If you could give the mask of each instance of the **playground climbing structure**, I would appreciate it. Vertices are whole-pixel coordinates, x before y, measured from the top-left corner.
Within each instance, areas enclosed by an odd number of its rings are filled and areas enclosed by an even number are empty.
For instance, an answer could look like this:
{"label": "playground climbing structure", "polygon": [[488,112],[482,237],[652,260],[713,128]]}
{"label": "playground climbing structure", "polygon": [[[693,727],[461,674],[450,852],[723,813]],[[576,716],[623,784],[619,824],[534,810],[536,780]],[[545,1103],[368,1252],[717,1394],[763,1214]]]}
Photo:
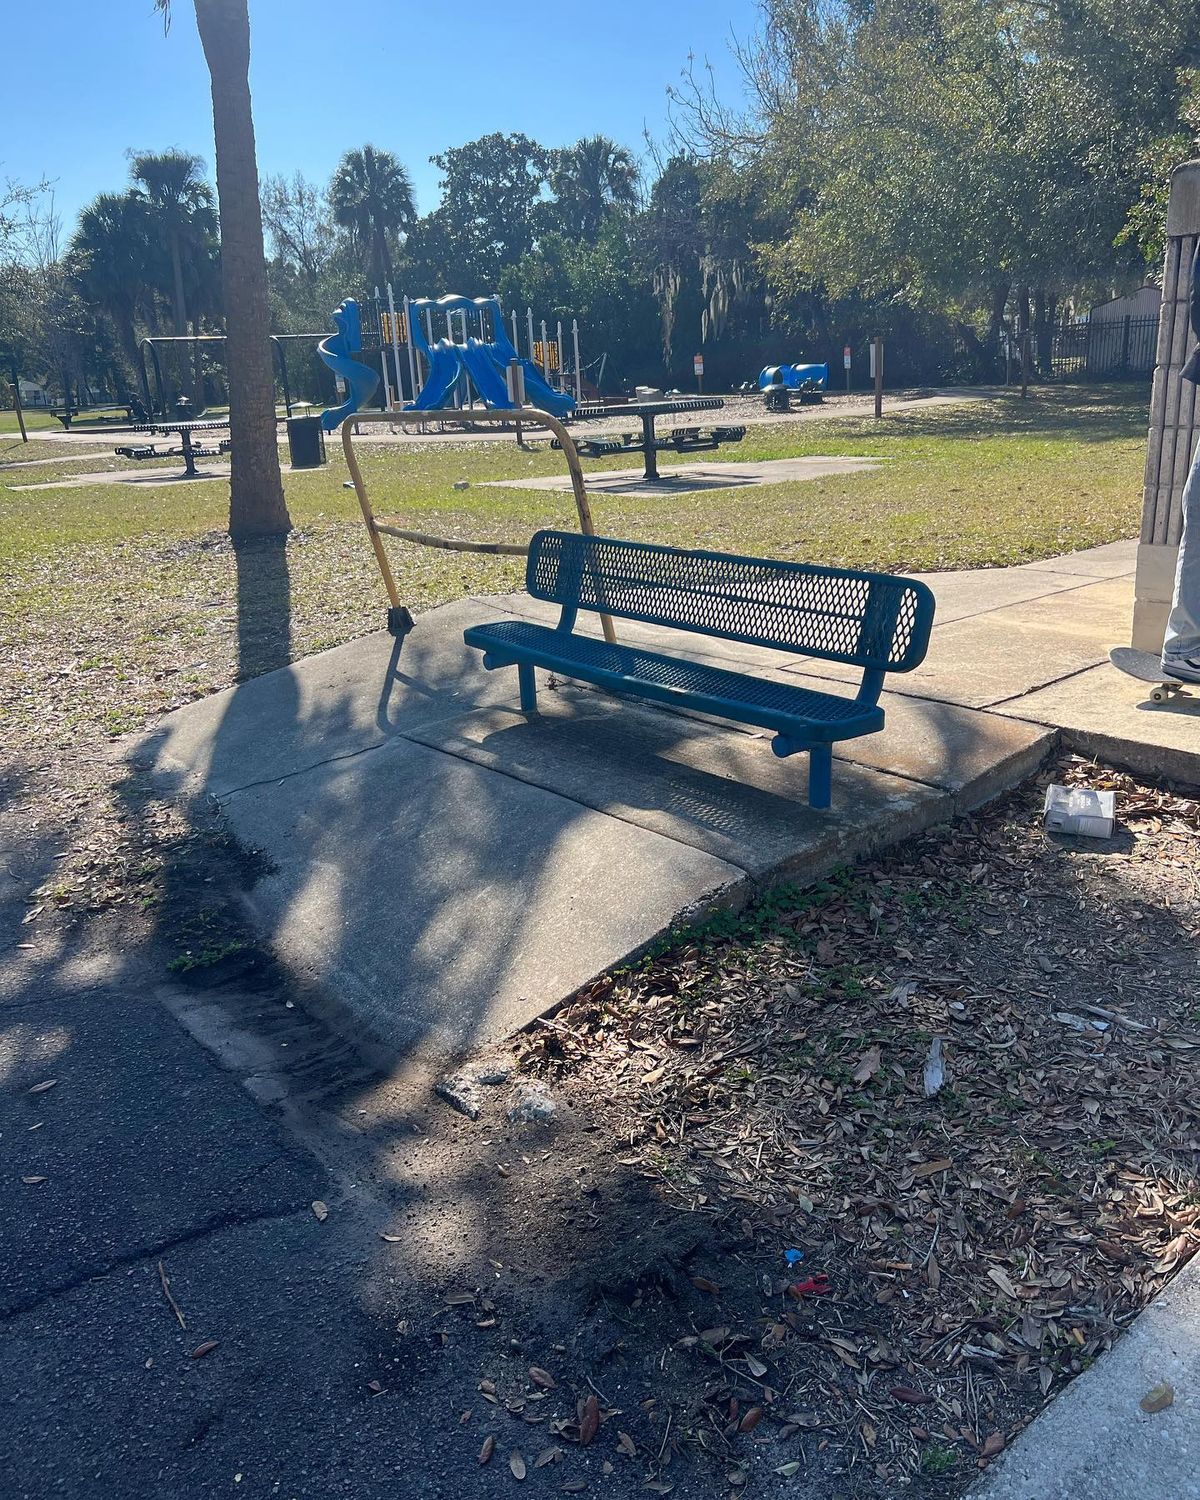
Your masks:
{"label": "playground climbing structure", "polygon": [[[506,425],[518,420],[522,426],[546,428],[566,458],[582,534],[594,535],[594,527],[581,465],[574,441],[556,414],[535,404],[463,409],[415,404],[401,411],[361,410],[362,403],[372,397],[380,376],[354,356],[361,354],[361,322],[356,301],[347,298],[332,315],[338,331],[318,345],[319,356],[345,384],[347,395],[342,404],[321,414],[322,428],[330,432],[341,426],[344,455],[366,529],[388,595],[387,627],[393,635],[402,636],[414,627],[413,617],[402,601],[383,538],[387,537],[424,547],[467,553],[527,556],[529,543],[492,542],[440,536],[376,520],[354,446],[354,429],[361,424],[421,426],[430,421],[459,426]],[[601,622],[606,641],[616,641],[611,619],[602,613]],[[545,387],[545,391],[560,401],[572,399]],[[527,367],[525,390],[532,388]],[[428,390],[435,372],[431,365]]]}

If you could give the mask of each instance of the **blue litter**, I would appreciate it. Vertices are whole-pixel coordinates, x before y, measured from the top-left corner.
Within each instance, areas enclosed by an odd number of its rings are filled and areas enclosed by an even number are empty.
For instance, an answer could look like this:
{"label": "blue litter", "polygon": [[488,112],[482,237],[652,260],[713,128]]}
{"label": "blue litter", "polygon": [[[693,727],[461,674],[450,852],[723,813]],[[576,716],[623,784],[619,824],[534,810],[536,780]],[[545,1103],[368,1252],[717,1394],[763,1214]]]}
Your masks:
{"label": "blue litter", "polygon": [[794,1267],[804,1260],[805,1256],[802,1250],[793,1248],[785,1250],[784,1254],[786,1263],[790,1267]]}

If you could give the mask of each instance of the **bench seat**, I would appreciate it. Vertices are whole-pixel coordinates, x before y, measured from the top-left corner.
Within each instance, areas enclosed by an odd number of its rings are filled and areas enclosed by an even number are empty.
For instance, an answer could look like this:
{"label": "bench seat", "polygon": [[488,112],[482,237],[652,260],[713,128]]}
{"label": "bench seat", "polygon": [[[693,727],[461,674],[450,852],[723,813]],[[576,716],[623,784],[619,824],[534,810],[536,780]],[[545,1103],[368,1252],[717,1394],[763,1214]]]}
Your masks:
{"label": "bench seat", "polygon": [[727,718],[734,709],[738,721],[816,743],[828,743],[878,731],[884,726],[883,708],[840,696],[644,650],[524,621],[506,621],[467,628],[464,642],[484,652],[486,668],[527,662],[618,693],[629,694]]}
{"label": "bench seat", "polygon": [[[562,607],[556,627],[512,619],[466,628],[465,643],[482,651],[486,670],[516,666],[521,710],[536,712],[536,666],[619,693],[774,731],[771,749],[778,757],[807,752],[809,803],[817,809],[831,806],[832,744],[883,729],[885,714],[878,701],[886,673],[912,671],[925,656],[934,612],[933,595],[923,582],[890,575],[553,531],[539,531],[530,541],[525,584],[531,596]],[[670,655],[616,642],[613,622],[622,619],[858,667],[863,674],[854,697],[699,661],[683,647]],[[579,611],[600,615],[606,639],[575,632]]]}

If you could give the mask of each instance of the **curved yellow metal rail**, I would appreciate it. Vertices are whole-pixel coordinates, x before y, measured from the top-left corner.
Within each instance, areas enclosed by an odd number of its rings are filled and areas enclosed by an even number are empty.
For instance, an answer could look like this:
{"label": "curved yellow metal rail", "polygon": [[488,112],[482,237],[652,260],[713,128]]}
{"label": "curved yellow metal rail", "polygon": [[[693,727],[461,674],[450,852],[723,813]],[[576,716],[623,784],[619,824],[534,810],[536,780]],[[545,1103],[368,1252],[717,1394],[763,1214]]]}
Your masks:
{"label": "curved yellow metal rail", "polygon": [[[593,519],[577,449],[565,426],[548,412],[532,406],[515,409],[452,409],[427,411],[403,410],[356,412],[342,423],[342,440],[347,466],[390,602],[395,609],[403,608],[382,538],[387,535],[418,545],[444,550],[499,555],[527,556],[528,544],[472,542],[397,527],[375,519],[353,445],[353,428],[356,423],[416,425],[435,421],[463,427],[479,424],[517,423],[547,429],[556,438],[567,461],[582,534],[594,535]],[[610,616],[600,615],[604,638],[612,644],[617,639]]]}

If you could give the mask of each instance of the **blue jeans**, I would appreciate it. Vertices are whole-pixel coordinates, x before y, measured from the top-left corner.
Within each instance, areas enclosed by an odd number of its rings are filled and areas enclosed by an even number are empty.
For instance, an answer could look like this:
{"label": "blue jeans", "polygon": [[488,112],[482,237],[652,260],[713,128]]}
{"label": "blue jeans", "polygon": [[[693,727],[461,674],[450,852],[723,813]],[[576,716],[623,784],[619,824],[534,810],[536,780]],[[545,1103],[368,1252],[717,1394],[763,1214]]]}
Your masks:
{"label": "blue jeans", "polygon": [[1200,447],[1197,447],[1182,497],[1182,528],[1172,606],[1165,633],[1163,649],[1163,664],[1169,666],[1172,661],[1192,663],[1193,668],[1200,666]]}

